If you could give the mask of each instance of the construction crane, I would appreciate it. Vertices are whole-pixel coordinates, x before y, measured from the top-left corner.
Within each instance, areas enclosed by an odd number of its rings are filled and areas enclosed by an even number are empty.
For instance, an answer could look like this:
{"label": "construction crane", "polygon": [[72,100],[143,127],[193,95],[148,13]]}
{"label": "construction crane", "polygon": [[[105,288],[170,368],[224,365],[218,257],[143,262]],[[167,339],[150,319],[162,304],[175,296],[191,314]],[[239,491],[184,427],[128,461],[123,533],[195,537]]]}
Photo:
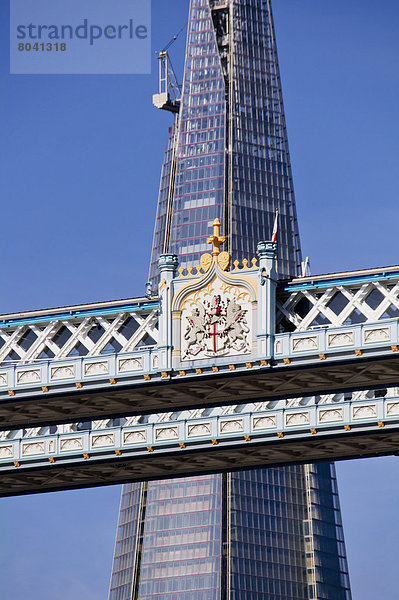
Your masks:
{"label": "construction crane", "polygon": [[181,87],[178,81],[170,58],[168,52],[169,47],[171,46],[178,37],[183,29],[183,27],[168,43],[163,50],[158,53],[159,67],[159,88],[158,93],[153,95],[153,103],[156,108],[167,110],[174,113],[178,113],[180,108]]}

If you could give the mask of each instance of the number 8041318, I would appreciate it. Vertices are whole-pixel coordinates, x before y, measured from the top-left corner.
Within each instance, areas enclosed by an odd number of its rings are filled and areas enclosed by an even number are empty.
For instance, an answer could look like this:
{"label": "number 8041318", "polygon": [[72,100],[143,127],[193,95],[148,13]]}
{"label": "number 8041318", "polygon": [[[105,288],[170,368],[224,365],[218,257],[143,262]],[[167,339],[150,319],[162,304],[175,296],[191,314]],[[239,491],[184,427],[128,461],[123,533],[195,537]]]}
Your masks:
{"label": "number 8041318", "polygon": [[59,51],[66,51],[67,48],[66,43],[62,42],[63,43],[54,42],[56,43],[47,42],[43,42],[39,43],[37,42],[33,44],[29,43],[18,43],[18,51],[40,51],[44,52]]}

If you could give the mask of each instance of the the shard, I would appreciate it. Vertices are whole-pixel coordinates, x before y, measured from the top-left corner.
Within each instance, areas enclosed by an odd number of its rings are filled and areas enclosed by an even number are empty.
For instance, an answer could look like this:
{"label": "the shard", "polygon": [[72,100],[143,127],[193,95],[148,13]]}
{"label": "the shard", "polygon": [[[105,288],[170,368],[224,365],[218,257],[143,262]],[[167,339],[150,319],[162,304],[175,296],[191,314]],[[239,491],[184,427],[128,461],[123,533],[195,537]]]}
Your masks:
{"label": "the shard", "polygon": [[[220,218],[233,260],[253,257],[258,241],[270,239],[276,208],[279,213],[278,253],[278,274],[281,279],[297,276],[301,254],[276,46],[270,0],[191,0],[190,6],[182,97],[169,137],[163,165],[149,277],[155,285],[157,281],[157,262],[160,254],[170,252],[178,255],[181,266],[198,264],[200,255],[208,250],[206,241],[213,219]],[[324,464],[267,469],[125,485],[122,494],[109,600],[350,600],[351,596],[334,466]],[[160,419],[173,419],[173,415],[159,415]]]}

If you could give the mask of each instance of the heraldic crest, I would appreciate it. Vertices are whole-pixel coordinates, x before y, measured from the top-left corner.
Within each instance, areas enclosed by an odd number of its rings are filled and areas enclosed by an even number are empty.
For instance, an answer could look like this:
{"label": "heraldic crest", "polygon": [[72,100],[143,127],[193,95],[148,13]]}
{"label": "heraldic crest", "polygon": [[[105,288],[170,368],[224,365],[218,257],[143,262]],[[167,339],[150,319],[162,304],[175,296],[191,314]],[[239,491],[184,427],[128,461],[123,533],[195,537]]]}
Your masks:
{"label": "heraldic crest", "polygon": [[206,240],[213,245],[212,255],[206,254],[201,256],[201,265],[205,275],[195,282],[184,277],[186,283],[180,280],[182,287],[178,293],[180,310],[180,355],[182,361],[248,354],[252,352],[252,321],[253,303],[255,299],[254,286],[249,284],[250,278],[241,273],[227,272],[231,256],[226,252],[220,252],[219,247],[226,239],[220,236],[220,224],[217,219],[213,225],[215,233]]}
{"label": "heraldic crest", "polygon": [[230,354],[232,349],[242,353],[248,352],[250,348],[248,341],[248,334],[250,330],[248,326],[246,315],[248,311],[239,304],[234,296],[222,298],[220,294],[205,297],[203,302],[198,301],[192,309],[190,314],[186,316],[186,329],[184,333],[184,338],[186,345],[183,359],[193,357],[201,353],[208,357]]}

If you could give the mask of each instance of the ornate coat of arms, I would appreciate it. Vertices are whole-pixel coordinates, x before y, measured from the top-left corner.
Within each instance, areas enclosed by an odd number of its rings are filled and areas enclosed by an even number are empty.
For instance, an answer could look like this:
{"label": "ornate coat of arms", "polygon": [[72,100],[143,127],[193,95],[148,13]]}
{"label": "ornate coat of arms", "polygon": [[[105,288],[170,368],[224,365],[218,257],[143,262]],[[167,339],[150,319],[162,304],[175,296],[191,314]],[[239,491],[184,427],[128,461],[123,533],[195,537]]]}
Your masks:
{"label": "ornate coat of arms", "polygon": [[250,330],[248,319],[248,310],[238,303],[235,294],[222,295],[214,294],[205,296],[202,300],[198,299],[196,303],[191,304],[191,309],[185,314],[185,328],[182,332],[184,350],[182,356],[183,360],[206,357],[213,357],[251,352],[248,337]]}

